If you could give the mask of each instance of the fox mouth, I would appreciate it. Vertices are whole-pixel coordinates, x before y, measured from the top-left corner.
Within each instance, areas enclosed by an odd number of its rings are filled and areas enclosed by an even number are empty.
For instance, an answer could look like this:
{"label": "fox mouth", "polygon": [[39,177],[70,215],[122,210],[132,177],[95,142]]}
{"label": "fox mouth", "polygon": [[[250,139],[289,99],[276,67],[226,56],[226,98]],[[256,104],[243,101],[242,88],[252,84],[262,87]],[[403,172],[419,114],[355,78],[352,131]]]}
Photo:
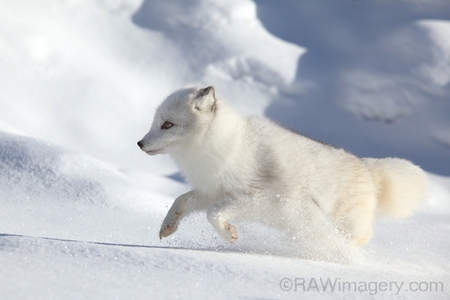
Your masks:
{"label": "fox mouth", "polygon": [[169,145],[165,145],[167,146],[164,146],[160,148],[152,150],[145,150],[145,154],[146,153],[149,155],[156,155],[162,153],[166,150]]}

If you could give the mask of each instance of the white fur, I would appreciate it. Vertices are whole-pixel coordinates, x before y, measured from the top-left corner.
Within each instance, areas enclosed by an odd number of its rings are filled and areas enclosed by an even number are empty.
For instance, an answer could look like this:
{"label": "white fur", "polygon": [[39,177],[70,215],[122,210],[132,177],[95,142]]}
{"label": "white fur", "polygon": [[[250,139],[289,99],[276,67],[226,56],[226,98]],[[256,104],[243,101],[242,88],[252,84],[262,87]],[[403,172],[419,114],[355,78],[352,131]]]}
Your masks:
{"label": "white fur", "polygon": [[[216,97],[214,88],[188,87],[171,94],[158,108],[150,132],[137,144],[150,155],[169,152],[194,190],[177,197],[163,222],[159,237],[165,237],[175,232],[181,219],[195,211],[206,211],[208,219],[220,235],[233,244],[238,237],[236,228],[229,222],[240,216],[264,223],[298,236],[305,230],[321,230],[322,216],[355,244],[360,245],[368,243],[372,236],[373,221],[379,212],[394,217],[406,217],[420,205],[426,196],[427,184],[426,176],[420,168],[405,160],[391,158],[378,160],[367,158],[361,159],[345,151],[313,140],[284,128],[266,118],[254,116],[242,116]],[[169,129],[160,128],[166,121],[175,124]]]}

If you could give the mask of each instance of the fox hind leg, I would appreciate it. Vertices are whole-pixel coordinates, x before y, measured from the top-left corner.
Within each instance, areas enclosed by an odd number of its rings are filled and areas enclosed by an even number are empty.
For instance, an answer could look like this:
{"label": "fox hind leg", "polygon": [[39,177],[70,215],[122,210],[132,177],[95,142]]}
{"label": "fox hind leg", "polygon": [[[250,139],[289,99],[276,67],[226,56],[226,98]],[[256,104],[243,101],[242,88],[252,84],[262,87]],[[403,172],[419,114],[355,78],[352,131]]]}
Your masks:
{"label": "fox hind leg", "polygon": [[348,236],[351,243],[357,246],[367,245],[373,236],[373,225],[376,214],[376,197],[372,196],[367,196],[365,197],[359,197],[357,201],[350,202],[345,206],[341,205],[335,216],[338,221],[338,227]]}

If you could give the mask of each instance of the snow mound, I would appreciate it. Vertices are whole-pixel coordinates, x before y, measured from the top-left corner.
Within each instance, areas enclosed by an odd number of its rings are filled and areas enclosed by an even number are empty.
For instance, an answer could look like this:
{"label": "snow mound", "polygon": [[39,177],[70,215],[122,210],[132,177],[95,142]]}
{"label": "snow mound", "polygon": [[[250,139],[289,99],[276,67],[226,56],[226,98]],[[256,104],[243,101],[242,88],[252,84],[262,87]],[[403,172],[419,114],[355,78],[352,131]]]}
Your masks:
{"label": "snow mound", "polygon": [[[136,221],[144,233],[152,222],[152,217],[157,218],[165,213],[165,208],[171,201],[170,196],[164,195],[162,187],[152,189],[152,185],[165,185],[165,192],[180,189],[180,185],[169,179],[157,177],[157,180],[147,182],[147,190],[127,176],[94,158],[65,149],[40,140],[0,132],[0,201],[2,206],[0,226],[4,233],[11,233],[76,239],[113,241],[146,242],[143,238],[129,229],[137,225],[125,220],[136,214]],[[147,205],[153,198],[153,205]],[[159,189],[162,193],[154,192]]]}
{"label": "snow mound", "polygon": [[132,19],[140,26],[153,30],[164,31],[167,37],[175,43],[182,49],[186,59],[189,63],[194,74],[200,72],[198,78],[210,79],[211,75],[221,73],[229,80],[246,78],[250,80],[255,79],[269,85],[278,85],[290,83],[295,79],[297,62],[300,56],[306,51],[301,47],[290,44],[269,34],[263,27],[256,14],[256,6],[254,2],[247,0],[242,1],[234,0],[230,1],[226,0],[212,1],[203,0],[191,1],[175,1],[158,3],[150,0],[146,0]]}

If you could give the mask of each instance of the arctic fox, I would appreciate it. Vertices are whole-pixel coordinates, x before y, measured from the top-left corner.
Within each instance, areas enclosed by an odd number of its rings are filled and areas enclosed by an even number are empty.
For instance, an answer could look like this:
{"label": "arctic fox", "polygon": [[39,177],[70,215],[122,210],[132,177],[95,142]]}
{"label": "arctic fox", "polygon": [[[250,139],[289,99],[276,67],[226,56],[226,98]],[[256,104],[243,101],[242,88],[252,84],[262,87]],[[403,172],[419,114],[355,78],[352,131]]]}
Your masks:
{"label": "arctic fox", "polygon": [[[312,224],[319,231],[323,229],[316,219],[327,219],[352,245],[366,245],[373,236],[373,221],[379,213],[397,218],[408,217],[422,204],[427,192],[427,179],[422,169],[408,161],[395,158],[378,159],[357,157],[341,149],[321,143],[289,130],[264,117],[256,116],[242,116],[217,97],[212,86],[206,88],[195,86],[180,89],[167,97],[157,110],[150,130],[137,145],[149,155],[169,153],[178,165],[193,190],[178,197],[170,209],[162,224],[159,235],[161,239],[176,232],[181,220],[194,211],[206,211],[207,217],[218,233],[230,243],[235,243],[238,238],[238,231],[232,223],[235,218],[240,217],[257,221],[267,224],[296,236],[305,228],[301,223]],[[320,218],[315,217],[314,210],[320,211]]]}

